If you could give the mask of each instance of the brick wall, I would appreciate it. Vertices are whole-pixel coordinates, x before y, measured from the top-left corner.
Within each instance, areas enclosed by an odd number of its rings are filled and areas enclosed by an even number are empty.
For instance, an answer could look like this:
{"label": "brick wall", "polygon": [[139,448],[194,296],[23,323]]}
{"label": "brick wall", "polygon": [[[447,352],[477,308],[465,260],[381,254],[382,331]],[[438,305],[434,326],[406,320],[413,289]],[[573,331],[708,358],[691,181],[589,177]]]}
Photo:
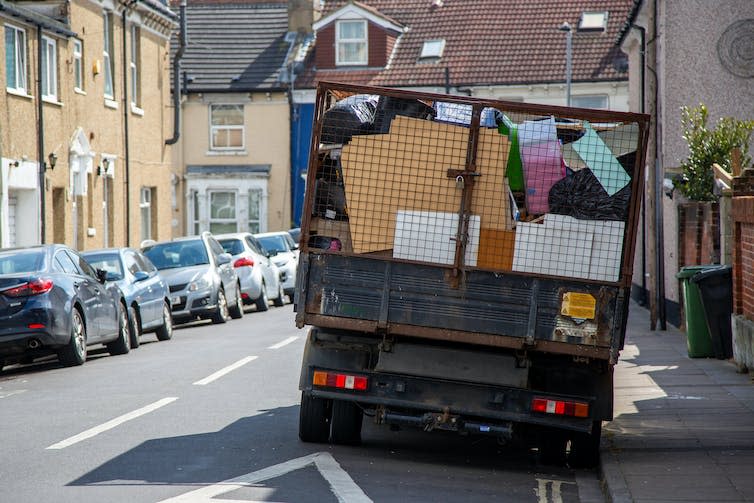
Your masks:
{"label": "brick wall", "polygon": [[734,195],[732,202],[732,217],[734,229],[733,268],[733,291],[734,313],[744,316],[750,320],[754,320],[754,196],[749,195],[745,196]]}
{"label": "brick wall", "polygon": [[690,202],[678,205],[678,228],[679,242],[678,263],[679,269],[684,266],[714,264],[720,262],[720,227],[719,204],[711,202]]}

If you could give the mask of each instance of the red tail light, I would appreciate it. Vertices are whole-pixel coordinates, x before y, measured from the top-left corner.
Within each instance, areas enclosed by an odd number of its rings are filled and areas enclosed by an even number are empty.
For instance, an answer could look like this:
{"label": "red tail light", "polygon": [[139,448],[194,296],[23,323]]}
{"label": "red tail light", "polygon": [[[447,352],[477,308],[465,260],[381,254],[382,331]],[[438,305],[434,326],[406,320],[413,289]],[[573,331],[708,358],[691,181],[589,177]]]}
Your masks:
{"label": "red tail light", "polygon": [[38,278],[15,287],[2,291],[1,293],[9,297],[24,297],[42,294],[50,291],[54,285],[52,279],[42,278]]}
{"label": "red tail light", "polygon": [[319,386],[324,386],[345,389],[350,389],[363,391],[367,389],[368,383],[367,377],[362,376],[350,375],[321,371],[315,371],[313,377],[313,384]]}
{"label": "red tail light", "polygon": [[243,257],[236,260],[233,265],[235,269],[236,268],[246,266],[254,267],[254,262],[251,258],[245,257]]}
{"label": "red tail light", "polygon": [[589,405],[586,403],[560,400],[556,400],[544,398],[533,398],[531,405],[532,411],[542,413],[569,416],[587,418],[589,414]]}

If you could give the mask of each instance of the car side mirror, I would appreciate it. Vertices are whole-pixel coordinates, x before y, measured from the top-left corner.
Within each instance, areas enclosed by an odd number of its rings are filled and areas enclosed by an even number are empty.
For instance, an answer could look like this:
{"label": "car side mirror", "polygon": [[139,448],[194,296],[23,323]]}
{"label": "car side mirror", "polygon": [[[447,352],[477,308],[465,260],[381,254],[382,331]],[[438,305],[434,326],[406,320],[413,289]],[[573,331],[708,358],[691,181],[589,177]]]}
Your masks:
{"label": "car side mirror", "polygon": [[96,276],[98,281],[103,284],[108,280],[108,272],[102,269],[97,268],[99,269],[96,269]]}
{"label": "car side mirror", "polygon": [[135,282],[145,281],[143,280],[149,279],[150,275],[147,272],[143,271],[135,271],[134,276]]}
{"label": "car side mirror", "polygon": [[217,256],[217,261],[218,265],[222,265],[230,263],[232,259],[232,256],[228,253],[222,253]]}
{"label": "car side mirror", "polygon": [[267,251],[266,250],[265,255],[269,258],[276,256],[278,253],[278,251],[277,250],[273,250],[271,251]]}

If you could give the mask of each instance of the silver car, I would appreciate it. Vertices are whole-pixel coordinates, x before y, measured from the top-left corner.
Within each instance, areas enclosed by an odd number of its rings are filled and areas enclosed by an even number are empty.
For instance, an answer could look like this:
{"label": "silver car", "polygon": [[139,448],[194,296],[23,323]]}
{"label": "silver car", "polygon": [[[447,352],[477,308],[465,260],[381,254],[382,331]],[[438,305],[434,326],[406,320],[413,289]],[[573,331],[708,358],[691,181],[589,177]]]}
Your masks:
{"label": "silver car", "polygon": [[271,255],[272,260],[285,276],[283,282],[284,293],[287,295],[292,303],[294,299],[296,275],[299,255],[298,245],[287,231],[280,231],[278,232],[271,232],[254,234],[266,251],[275,255]]}
{"label": "silver car", "polygon": [[226,252],[232,255],[233,265],[240,280],[242,297],[244,304],[255,304],[258,311],[264,311],[268,310],[270,299],[277,308],[285,304],[285,296],[282,283],[280,280],[281,272],[270,258],[270,254],[264,250],[261,244],[251,233],[242,232],[240,233],[221,234],[215,236]]}
{"label": "silver car", "polygon": [[198,318],[209,318],[215,323],[225,323],[229,317],[240,318],[244,315],[239,279],[231,263],[231,257],[210,233],[205,231],[199,236],[178,238],[171,241],[154,243],[144,247],[143,252],[157,268],[169,286],[173,318],[176,322],[187,321]]}

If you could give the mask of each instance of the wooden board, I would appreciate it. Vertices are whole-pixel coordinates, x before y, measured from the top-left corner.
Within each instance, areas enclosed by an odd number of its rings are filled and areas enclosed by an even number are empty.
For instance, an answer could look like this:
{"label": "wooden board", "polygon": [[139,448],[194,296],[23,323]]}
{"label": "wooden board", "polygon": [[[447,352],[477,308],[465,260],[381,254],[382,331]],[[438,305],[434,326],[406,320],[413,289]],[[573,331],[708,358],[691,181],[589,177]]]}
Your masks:
{"label": "wooden board", "polygon": [[[389,134],[356,136],[343,148],[341,160],[347,201],[353,249],[354,253],[367,253],[391,249],[394,242],[397,211],[459,212],[462,192],[453,179],[447,177],[447,169],[464,169],[466,158],[469,128],[460,126],[398,116],[392,121]],[[505,175],[509,146],[507,138],[493,129],[481,129],[477,157],[477,170],[480,174],[474,188],[471,212],[481,218],[481,227],[498,230],[510,230],[512,226]]]}

